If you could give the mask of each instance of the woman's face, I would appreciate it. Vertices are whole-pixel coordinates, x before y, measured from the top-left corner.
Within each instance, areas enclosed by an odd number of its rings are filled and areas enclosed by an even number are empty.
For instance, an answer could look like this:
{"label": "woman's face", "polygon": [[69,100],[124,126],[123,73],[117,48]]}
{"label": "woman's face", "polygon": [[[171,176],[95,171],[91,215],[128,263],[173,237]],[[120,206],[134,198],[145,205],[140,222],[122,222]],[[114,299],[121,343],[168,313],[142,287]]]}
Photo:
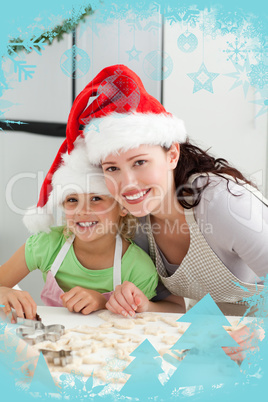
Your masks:
{"label": "woman's face", "polygon": [[155,214],[163,212],[162,209],[167,202],[168,196],[173,203],[174,195],[174,184],[173,171],[177,164],[179,156],[179,145],[174,143],[168,151],[164,150],[161,146],[143,145],[118,154],[110,154],[101,162],[106,179],[106,184],[110,192],[116,200],[120,202],[132,215],[139,217],[144,216],[150,213]]}

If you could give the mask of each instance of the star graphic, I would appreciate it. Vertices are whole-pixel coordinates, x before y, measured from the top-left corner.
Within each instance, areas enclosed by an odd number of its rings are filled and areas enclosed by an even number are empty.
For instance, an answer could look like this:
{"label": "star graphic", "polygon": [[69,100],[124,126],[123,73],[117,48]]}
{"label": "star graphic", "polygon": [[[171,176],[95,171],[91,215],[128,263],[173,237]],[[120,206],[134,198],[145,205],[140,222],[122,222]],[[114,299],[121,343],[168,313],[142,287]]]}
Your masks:
{"label": "star graphic", "polygon": [[242,84],[243,88],[245,98],[246,98],[250,85],[248,76],[247,74],[249,70],[250,72],[250,65],[248,57],[247,57],[243,65],[240,65],[234,62],[232,62],[232,63],[236,70],[236,72],[225,74],[227,76],[235,79],[235,81],[230,89],[231,90],[235,89],[236,88]]}
{"label": "star graphic", "polygon": [[125,52],[129,54],[129,61],[134,60],[135,60],[139,61],[140,53],[141,55],[142,51],[138,51],[135,46],[136,45],[133,45],[132,49],[128,51]]}
{"label": "star graphic", "polygon": [[259,90],[261,91],[256,91],[255,94],[258,92],[260,93],[261,97],[260,99],[252,101],[250,101],[250,103],[254,103],[261,106],[261,108],[255,117],[256,118],[268,112],[268,89],[266,88],[264,89]]}
{"label": "star graphic", "polygon": [[193,93],[195,93],[203,89],[212,93],[213,93],[212,81],[219,75],[218,73],[208,72],[208,71],[204,63],[202,63],[199,69],[196,73],[191,73],[187,74],[194,82],[194,86]]}

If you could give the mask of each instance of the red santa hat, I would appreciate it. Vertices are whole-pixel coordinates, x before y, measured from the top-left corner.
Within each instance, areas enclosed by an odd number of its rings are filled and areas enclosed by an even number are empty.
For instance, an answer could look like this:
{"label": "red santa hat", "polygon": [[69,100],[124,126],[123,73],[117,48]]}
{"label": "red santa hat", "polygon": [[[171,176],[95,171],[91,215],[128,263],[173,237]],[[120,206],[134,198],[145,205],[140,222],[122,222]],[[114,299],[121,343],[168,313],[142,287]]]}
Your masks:
{"label": "red santa hat", "polygon": [[[48,231],[50,226],[54,224],[53,212],[56,205],[63,201],[63,194],[67,195],[67,191],[80,188],[81,193],[89,192],[103,194],[108,194],[100,168],[94,168],[89,163],[97,165],[108,154],[137,147],[144,144],[158,145],[169,147],[175,142],[181,143],[186,140],[186,132],[183,121],[168,113],[158,100],[147,93],[140,79],[134,72],[124,65],[115,65],[103,69],[84,89],[77,97],[74,102],[69,115],[66,132],[66,139],[63,143],[45,179],[41,189],[37,207],[28,210],[24,218],[25,225],[31,232]],[[87,178],[92,175],[95,179],[90,181],[90,186],[81,184],[83,180],[87,183]],[[96,98],[88,105],[91,97]]]}
{"label": "red santa hat", "polygon": [[104,176],[101,168],[90,164],[87,157],[84,138],[80,136],[74,142],[72,151],[68,154],[66,139],[60,148],[56,157],[43,183],[37,207],[30,208],[25,215],[23,219],[25,225],[31,233],[45,232],[49,232],[54,223],[54,214],[57,207],[61,206],[67,195],[71,194],[92,193],[106,195],[110,195],[105,183]]}
{"label": "red santa hat", "polygon": [[[124,65],[115,65],[103,69],[84,89],[75,100],[68,119],[67,132],[68,149],[71,149],[75,138],[82,133],[79,129],[80,125],[84,125],[84,133],[89,161],[94,164],[99,164],[108,154],[135,148],[142,144],[160,145],[169,148],[174,142],[181,143],[186,140],[186,131],[183,121],[167,112],[159,101],[147,93],[140,79],[134,72]],[[89,98],[96,97],[88,106]]]}

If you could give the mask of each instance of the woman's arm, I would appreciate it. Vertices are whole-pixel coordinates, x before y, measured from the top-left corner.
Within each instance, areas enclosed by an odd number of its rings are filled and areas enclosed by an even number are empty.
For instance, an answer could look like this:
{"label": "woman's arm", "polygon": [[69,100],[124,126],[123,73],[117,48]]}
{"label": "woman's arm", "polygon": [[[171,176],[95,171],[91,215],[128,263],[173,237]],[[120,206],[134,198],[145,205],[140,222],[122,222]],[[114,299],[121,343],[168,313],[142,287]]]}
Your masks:
{"label": "woman's arm", "polygon": [[[28,292],[17,290],[12,289],[13,285],[14,286],[30,273],[26,263],[25,256],[25,244],[15,252],[15,253],[7,262],[0,267],[0,304],[6,306],[3,308],[6,315],[11,314],[11,308],[15,309],[17,316],[23,318],[25,313],[26,318],[31,319],[35,318],[36,314],[36,304]],[[14,323],[14,318],[12,320]]]}
{"label": "woman's arm", "polygon": [[[228,185],[231,193],[227,189],[227,183],[225,179],[217,178],[213,178],[213,182],[203,191],[200,203],[195,209],[195,216],[201,230],[209,245],[218,256],[233,274],[245,282],[252,283],[259,282],[259,278],[267,276],[268,270],[268,249],[267,245],[268,239],[268,207],[263,204],[255,195],[242,186],[230,181]],[[202,179],[199,179],[198,185],[203,185]]]}

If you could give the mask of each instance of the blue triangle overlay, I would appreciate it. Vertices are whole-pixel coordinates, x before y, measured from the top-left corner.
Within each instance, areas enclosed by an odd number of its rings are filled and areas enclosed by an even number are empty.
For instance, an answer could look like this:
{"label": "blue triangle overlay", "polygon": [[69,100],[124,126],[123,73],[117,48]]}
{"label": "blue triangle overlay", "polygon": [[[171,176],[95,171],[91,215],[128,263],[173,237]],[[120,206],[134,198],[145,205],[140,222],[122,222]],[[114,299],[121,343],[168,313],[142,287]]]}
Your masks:
{"label": "blue triangle overlay", "polygon": [[52,393],[59,394],[59,388],[57,388],[48,368],[47,364],[42,353],[40,353],[39,357],[34,373],[29,389],[29,392],[36,392],[42,395],[43,394],[50,394]]}

